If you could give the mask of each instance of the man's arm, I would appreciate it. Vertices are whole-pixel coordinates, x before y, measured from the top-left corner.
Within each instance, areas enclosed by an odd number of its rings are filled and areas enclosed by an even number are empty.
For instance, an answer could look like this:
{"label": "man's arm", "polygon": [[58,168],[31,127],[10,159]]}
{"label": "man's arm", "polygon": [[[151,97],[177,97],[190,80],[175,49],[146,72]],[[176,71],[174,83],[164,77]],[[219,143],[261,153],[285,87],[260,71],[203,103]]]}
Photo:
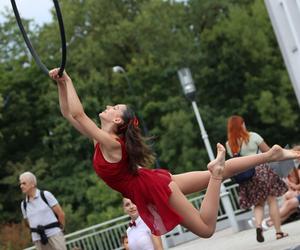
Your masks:
{"label": "man's arm", "polygon": [[56,205],[52,207],[52,209],[57,216],[58,220],[59,224],[60,223],[62,230],[64,230],[65,224],[65,214],[60,205],[58,204],[56,204]]}
{"label": "man's arm", "polygon": [[160,236],[156,236],[152,234],[152,239],[153,245],[155,250],[163,250],[163,246],[162,241]]}

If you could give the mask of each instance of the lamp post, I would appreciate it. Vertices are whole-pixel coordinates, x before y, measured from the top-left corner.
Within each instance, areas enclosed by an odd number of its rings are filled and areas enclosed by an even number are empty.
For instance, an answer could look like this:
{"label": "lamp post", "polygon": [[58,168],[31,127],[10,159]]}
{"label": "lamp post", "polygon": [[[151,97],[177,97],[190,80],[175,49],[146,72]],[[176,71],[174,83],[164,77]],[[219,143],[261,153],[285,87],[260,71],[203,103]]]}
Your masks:
{"label": "lamp post", "polygon": [[[210,161],[214,160],[215,158],[211,145],[209,141],[207,132],[206,131],[202,120],[200,114],[196,101],[196,90],[192,76],[189,68],[183,68],[177,71],[178,75],[183,91],[187,98],[191,101],[192,105],[200,130]],[[237,232],[239,230],[232,205],[230,201],[229,194],[226,189],[226,188],[222,182],[221,187],[221,195],[220,193],[221,200],[233,230]]]}
{"label": "lamp post", "polygon": [[[123,74],[128,86],[129,91],[132,96],[136,96],[134,92],[133,88],[125,70],[123,67],[116,65],[118,66],[114,66],[112,69],[114,73],[119,73]],[[140,119],[143,131],[146,136],[149,134],[149,131],[145,122],[141,114],[136,111],[138,118]],[[155,158],[155,164],[157,169],[160,168],[159,160],[157,155]],[[140,104],[138,100],[136,104],[138,106],[136,107],[139,111],[140,107]]]}
{"label": "lamp post", "polygon": [[[134,92],[130,81],[124,68],[120,66],[116,65],[118,66],[114,66],[112,69],[114,73],[119,73],[123,74],[124,78],[125,78],[129,91],[132,96],[136,96]],[[148,130],[145,124],[143,127],[145,135],[146,134],[148,134]],[[138,104],[137,105],[138,110],[140,108],[140,104],[138,100],[137,103],[134,104]],[[144,121],[141,118],[142,122]],[[146,128],[146,132],[145,130]]]}

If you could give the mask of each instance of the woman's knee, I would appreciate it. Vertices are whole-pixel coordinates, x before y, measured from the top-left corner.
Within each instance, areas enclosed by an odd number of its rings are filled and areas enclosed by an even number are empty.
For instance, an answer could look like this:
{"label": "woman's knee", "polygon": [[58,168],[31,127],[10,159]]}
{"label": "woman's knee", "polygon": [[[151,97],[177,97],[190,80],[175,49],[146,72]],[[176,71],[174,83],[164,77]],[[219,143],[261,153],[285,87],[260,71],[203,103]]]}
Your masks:
{"label": "woman's knee", "polygon": [[206,225],[204,226],[195,228],[195,227],[191,230],[193,233],[202,238],[209,238],[213,236],[215,232],[215,226],[210,225]]}
{"label": "woman's knee", "polygon": [[286,204],[287,206],[290,210],[293,209],[297,208],[299,206],[299,202],[297,198],[296,197],[291,199],[290,199],[286,201]]}
{"label": "woman's knee", "polygon": [[210,227],[212,228],[209,228],[206,232],[204,236],[201,237],[205,238],[209,238],[212,237],[215,232],[215,227]]}
{"label": "woman's knee", "polygon": [[284,198],[287,200],[291,199],[295,197],[295,192],[290,190],[291,191],[287,191],[284,195]]}

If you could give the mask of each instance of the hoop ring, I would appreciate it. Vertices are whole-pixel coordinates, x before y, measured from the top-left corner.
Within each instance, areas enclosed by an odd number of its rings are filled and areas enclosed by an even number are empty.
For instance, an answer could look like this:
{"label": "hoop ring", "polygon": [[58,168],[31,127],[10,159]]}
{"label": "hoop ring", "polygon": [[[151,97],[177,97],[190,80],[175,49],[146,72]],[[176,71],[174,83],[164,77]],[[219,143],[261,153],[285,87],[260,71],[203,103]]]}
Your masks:
{"label": "hoop ring", "polygon": [[[19,27],[25,42],[32,56],[37,64],[41,69],[47,76],[49,75],[49,71],[47,67],[43,64],[32,45],[23,26],[15,0],[11,0],[12,7]],[[58,75],[62,76],[65,68],[67,55],[66,41],[65,34],[64,26],[61,12],[58,1],[57,0],[53,0],[59,25],[61,41],[61,48],[62,52],[61,61],[60,67]]]}

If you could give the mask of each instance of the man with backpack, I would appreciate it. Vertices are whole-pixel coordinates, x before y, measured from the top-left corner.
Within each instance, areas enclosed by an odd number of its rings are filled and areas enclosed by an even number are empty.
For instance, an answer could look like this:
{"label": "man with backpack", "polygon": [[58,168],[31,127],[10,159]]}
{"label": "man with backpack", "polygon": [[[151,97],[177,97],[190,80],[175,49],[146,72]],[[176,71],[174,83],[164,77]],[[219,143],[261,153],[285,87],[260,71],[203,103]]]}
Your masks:
{"label": "man with backpack", "polygon": [[35,175],[30,172],[25,172],[20,175],[19,179],[20,183],[20,187],[22,191],[26,196],[24,200],[22,201],[21,206],[23,217],[31,231],[32,240],[37,249],[38,250],[67,250],[63,232],[62,233],[65,223],[65,216],[63,211],[55,197],[51,193],[47,191],[39,190],[37,187],[37,183]]}

